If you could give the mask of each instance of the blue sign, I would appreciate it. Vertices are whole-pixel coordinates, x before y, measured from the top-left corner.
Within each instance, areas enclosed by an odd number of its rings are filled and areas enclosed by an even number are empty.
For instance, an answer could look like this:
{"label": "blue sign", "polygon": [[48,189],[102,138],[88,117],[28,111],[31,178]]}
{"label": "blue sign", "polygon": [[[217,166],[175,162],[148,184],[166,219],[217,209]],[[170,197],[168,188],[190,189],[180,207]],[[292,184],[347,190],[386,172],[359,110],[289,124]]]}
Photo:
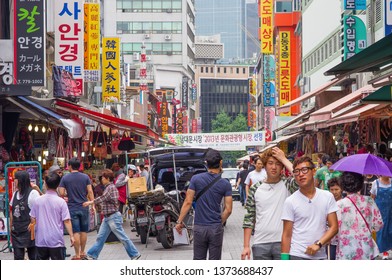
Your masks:
{"label": "blue sign", "polygon": [[263,83],[263,89],[264,107],[275,106],[275,86],[274,82],[270,81]]}
{"label": "blue sign", "polygon": [[366,10],[366,0],[344,0],[344,9],[347,10]]}
{"label": "blue sign", "polygon": [[386,36],[392,33],[392,0],[385,0],[385,22],[385,36]]}

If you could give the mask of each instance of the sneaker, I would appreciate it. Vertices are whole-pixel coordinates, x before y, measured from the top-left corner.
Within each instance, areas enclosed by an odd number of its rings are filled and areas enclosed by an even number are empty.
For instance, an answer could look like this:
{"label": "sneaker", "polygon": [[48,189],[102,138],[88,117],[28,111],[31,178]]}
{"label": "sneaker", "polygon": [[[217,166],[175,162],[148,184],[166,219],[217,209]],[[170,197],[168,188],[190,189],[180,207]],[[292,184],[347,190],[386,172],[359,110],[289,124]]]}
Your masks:
{"label": "sneaker", "polygon": [[92,257],[88,255],[86,255],[81,259],[84,260],[97,260]]}
{"label": "sneaker", "polygon": [[131,257],[131,260],[137,260],[141,258],[141,254],[139,254],[133,257]]}
{"label": "sneaker", "polygon": [[388,252],[384,252],[383,255],[382,260],[388,260],[389,258],[389,253]]}

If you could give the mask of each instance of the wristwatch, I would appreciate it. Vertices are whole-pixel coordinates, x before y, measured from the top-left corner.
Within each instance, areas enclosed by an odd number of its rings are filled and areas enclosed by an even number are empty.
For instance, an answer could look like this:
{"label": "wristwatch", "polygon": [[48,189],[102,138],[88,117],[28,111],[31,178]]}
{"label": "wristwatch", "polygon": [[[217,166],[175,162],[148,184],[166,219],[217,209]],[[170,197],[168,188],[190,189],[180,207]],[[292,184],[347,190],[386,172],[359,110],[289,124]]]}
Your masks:
{"label": "wristwatch", "polygon": [[314,244],[319,246],[320,250],[321,249],[323,245],[322,244],[320,240],[318,240],[314,242]]}

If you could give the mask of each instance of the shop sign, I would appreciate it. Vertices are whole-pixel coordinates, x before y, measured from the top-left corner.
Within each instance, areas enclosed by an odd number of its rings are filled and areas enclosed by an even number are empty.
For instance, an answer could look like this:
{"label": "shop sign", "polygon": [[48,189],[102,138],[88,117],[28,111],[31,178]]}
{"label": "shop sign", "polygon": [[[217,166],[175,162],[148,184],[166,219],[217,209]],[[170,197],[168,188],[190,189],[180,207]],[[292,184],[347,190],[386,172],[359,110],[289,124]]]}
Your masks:
{"label": "shop sign", "polygon": [[261,53],[266,54],[272,54],[273,52],[273,0],[262,0],[264,1],[259,1],[259,15],[261,18],[260,34],[261,42]]}
{"label": "shop sign", "polygon": [[197,119],[192,119],[192,123],[190,124],[192,124],[192,128],[191,133],[197,133],[198,131],[197,132],[197,127],[198,123],[197,125]]}
{"label": "shop sign", "polygon": [[265,108],[264,113],[264,124],[266,132],[264,133],[266,134],[265,136],[266,142],[272,141],[272,132],[274,129],[275,111],[275,109],[273,108]]}
{"label": "shop sign", "polygon": [[[46,81],[45,80],[45,48],[45,25],[44,10],[45,0],[28,1],[16,0],[14,2],[15,15],[14,18],[14,63],[12,67],[11,63],[7,65],[6,70],[8,77],[1,82],[10,85],[10,83],[19,85],[40,86],[45,86]],[[9,74],[13,69],[13,76],[10,80]]]}
{"label": "shop sign", "polygon": [[268,81],[263,84],[263,89],[264,103],[263,101],[264,107],[268,107],[275,106],[275,83],[272,81]]}
{"label": "shop sign", "polygon": [[173,134],[168,134],[166,137],[170,142],[176,145],[192,146],[205,147],[216,149],[222,151],[231,151],[246,150],[246,146],[261,146],[265,145],[265,131],[254,131],[252,132],[238,132],[216,133],[207,133]]}
{"label": "shop sign", "polygon": [[[280,31],[279,34],[279,93],[279,105],[280,107],[287,103],[291,100],[291,48],[290,44],[291,44],[290,40],[291,32],[289,31]],[[289,112],[280,115],[291,115],[291,113]]]}
{"label": "shop sign", "polygon": [[275,106],[275,82],[274,84],[276,67],[275,60],[275,56],[273,55],[264,55],[263,58],[263,82],[264,80],[263,87],[263,103],[264,107]]}
{"label": "shop sign", "polygon": [[176,122],[176,132],[177,134],[181,134],[184,133],[184,116],[183,109],[182,111],[181,109],[177,111]]}
{"label": "shop sign", "polygon": [[250,78],[248,79],[249,89],[249,94],[253,96],[257,95],[256,94],[256,80],[254,78]]}
{"label": "shop sign", "polygon": [[197,99],[197,85],[194,83],[192,83],[191,90],[191,98],[194,103]]}
{"label": "shop sign", "polygon": [[385,25],[385,36],[387,36],[392,33],[392,0],[385,0],[384,10],[385,14],[385,21],[384,19]]}
{"label": "shop sign", "polygon": [[366,10],[366,0],[344,0],[344,10]]}
{"label": "shop sign", "polygon": [[182,87],[181,91],[182,93],[182,107],[184,108],[188,108],[188,77],[184,76],[183,75],[182,82]]}
{"label": "shop sign", "polygon": [[362,50],[366,48],[367,44],[366,37],[366,29],[365,20],[366,20],[365,16],[344,15],[344,58],[345,60],[353,56],[358,53]]}
{"label": "shop sign", "polygon": [[84,56],[84,78],[85,82],[100,82],[100,3],[85,3],[84,6]]}
{"label": "shop sign", "polygon": [[109,38],[105,37],[107,38],[103,38],[102,45],[102,100],[105,102],[118,102],[120,99],[120,38]]}
{"label": "shop sign", "polygon": [[71,73],[76,81],[79,92],[77,95],[82,95],[83,91],[83,79],[84,57],[84,33],[83,29],[84,25],[83,6],[83,0],[56,0],[54,3],[54,11],[55,19],[54,17],[55,33],[55,64],[61,68]]}

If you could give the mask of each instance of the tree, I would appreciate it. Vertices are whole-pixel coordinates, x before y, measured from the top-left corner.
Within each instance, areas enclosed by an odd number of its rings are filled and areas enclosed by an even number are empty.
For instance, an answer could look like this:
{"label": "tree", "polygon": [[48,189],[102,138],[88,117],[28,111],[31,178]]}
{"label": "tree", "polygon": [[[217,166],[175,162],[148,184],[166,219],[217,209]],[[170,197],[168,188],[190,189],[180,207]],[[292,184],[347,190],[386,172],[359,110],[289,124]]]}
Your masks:
{"label": "tree", "polygon": [[[243,132],[248,131],[247,121],[243,114],[238,114],[234,120],[226,113],[222,111],[216,117],[216,118],[212,120],[212,133],[227,132]],[[236,159],[241,157],[247,154],[246,151],[222,151],[222,155],[224,162],[224,167],[231,166],[236,166]]]}

